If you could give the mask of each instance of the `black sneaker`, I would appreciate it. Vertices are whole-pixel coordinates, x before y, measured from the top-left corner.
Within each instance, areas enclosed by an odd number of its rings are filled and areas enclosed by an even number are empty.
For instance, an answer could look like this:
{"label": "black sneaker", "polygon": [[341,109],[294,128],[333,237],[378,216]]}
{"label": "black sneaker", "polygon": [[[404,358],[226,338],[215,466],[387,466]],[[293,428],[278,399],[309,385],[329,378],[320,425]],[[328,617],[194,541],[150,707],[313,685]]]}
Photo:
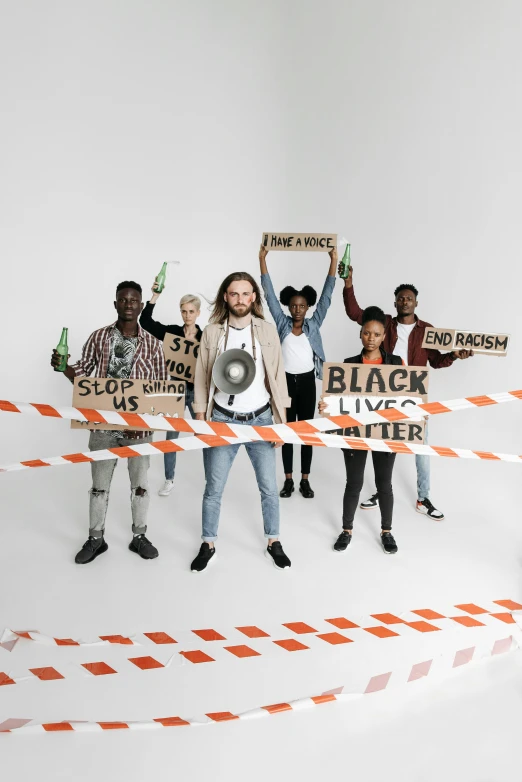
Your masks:
{"label": "black sneaker", "polygon": [[293,479],[285,479],[284,485],[281,491],[279,496],[282,498],[289,498],[294,491],[294,483]]}
{"label": "black sneaker", "polygon": [[429,499],[425,498],[424,500],[417,500],[416,507],[417,512],[427,515],[434,520],[441,521],[445,518],[443,513],[435,508]]}
{"label": "black sneaker", "polygon": [[291,562],[284,552],[281,543],[278,541],[274,541],[272,545],[268,545],[264,555],[271,558],[275,566],[279,569],[285,569],[291,567]]}
{"label": "black sneaker", "polygon": [[158,551],[146,537],[143,533],[140,535],[135,535],[129,545],[129,549],[137,554],[144,559],[153,559],[158,557],[159,553]]}
{"label": "black sneaker", "polygon": [[359,507],[365,510],[378,508],[379,504],[378,493],[376,493],[367,500],[361,503]]}
{"label": "black sneaker", "polygon": [[333,547],[335,551],[340,552],[344,552],[347,548],[351,542],[352,536],[351,534],[343,530],[339,536],[336,542]]}
{"label": "black sneaker", "polygon": [[75,556],[75,563],[80,564],[85,564],[91,562],[98,556],[108,550],[108,546],[103,537],[94,537],[90,536],[81,549]]}
{"label": "black sneaker", "polygon": [[391,532],[385,532],[381,534],[381,542],[385,553],[392,554],[397,553],[398,549],[394,538]]}
{"label": "black sneaker", "polygon": [[207,542],[203,542],[201,546],[198,554],[191,564],[191,572],[200,572],[206,569],[209,563],[215,555],[215,547],[211,548]]}
{"label": "black sneaker", "polygon": [[314,498],[315,494],[310,485],[308,479],[302,479],[300,482],[299,490],[301,494],[302,494],[304,498]]}

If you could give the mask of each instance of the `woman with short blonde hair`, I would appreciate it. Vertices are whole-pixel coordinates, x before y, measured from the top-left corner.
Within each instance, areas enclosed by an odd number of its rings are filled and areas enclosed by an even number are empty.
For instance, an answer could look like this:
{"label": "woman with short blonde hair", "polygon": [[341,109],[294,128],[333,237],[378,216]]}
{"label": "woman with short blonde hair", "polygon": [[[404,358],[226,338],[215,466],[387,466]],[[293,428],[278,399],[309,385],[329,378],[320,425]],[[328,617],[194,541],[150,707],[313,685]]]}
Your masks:
{"label": "woman with short blonde hair", "polygon": [[[176,324],[165,325],[153,319],[153,311],[160,294],[157,289],[156,281],[152,287],[152,296],[143,310],[140,320],[140,326],[162,342],[167,334],[173,334],[198,343],[201,339],[202,331],[196,321],[200,314],[201,302],[198,296],[191,294],[186,294],[181,297],[179,305],[183,322],[182,326]],[[165,483],[159,491],[159,496],[167,496],[172,492],[176,462],[176,452],[164,453]],[[194,384],[185,380],[186,384],[185,401],[191,416],[194,417],[193,403],[194,399]],[[166,434],[167,439],[178,439],[179,432],[170,431]]]}

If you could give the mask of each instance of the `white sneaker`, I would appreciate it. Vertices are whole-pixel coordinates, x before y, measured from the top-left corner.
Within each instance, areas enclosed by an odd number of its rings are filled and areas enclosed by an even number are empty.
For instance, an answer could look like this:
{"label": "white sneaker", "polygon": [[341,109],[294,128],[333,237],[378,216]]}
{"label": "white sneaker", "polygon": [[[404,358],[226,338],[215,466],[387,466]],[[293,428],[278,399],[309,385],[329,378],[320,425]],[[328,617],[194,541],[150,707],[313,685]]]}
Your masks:
{"label": "white sneaker", "polygon": [[416,507],[417,512],[424,514],[436,521],[441,521],[445,518],[443,513],[440,510],[436,509],[428,498],[425,498],[423,501],[417,500]]}
{"label": "white sneaker", "polygon": [[168,496],[172,490],[173,488],[174,481],[172,480],[166,480],[162,488],[158,491],[159,496]]}
{"label": "white sneaker", "polygon": [[379,507],[379,502],[378,493],[376,493],[367,500],[361,503],[359,507],[364,510],[374,509]]}

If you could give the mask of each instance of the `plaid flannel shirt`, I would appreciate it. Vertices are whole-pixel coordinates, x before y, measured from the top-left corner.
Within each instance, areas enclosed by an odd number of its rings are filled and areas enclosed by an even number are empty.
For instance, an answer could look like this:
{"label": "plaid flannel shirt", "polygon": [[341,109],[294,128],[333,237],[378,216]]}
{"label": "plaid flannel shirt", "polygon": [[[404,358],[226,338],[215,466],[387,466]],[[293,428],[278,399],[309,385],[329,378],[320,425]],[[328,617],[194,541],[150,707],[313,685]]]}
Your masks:
{"label": "plaid flannel shirt", "polygon": [[[81,359],[72,366],[75,376],[80,377],[85,376],[106,377],[109,362],[112,339],[116,328],[116,322],[92,333],[83,347]],[[138,325],[138,342],[129,379],[167,380],[168,378],[162,343]],[[145,431],[138,436],[143,437],[148,436],[151,432]]]}

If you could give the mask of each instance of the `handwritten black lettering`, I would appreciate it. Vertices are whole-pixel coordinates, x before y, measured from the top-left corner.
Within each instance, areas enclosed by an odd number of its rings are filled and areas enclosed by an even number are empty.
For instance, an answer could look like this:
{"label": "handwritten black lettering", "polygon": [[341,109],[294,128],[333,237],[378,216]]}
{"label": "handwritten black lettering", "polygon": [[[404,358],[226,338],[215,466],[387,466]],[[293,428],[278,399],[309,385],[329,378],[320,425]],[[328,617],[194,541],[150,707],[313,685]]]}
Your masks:
{"label": "handwritten black lettering", "polygon": [[344,369],[341,367],[329,367],[328,383],[326,391],[327,394],[342,394],[346,389],[346,384],[344,380]]}
{"label": "handwritten black lettering", "polygon": [[372,367],[369,372],[366,385],[366,393],[371,393],[373,389],[373,385],[377,383],[378,391],[384,393],[386,392],[386,386],[384,382],[380,368],[376,367]]}
{"label": "handwritten black lettering", "polygon": [[427,391],[424,385],[424,382],[428,376],[428,371],[423,371],[419,372],[415,371],[411,371],[410,376],[410,393],[417,393],[420,395],[426,395]]}

